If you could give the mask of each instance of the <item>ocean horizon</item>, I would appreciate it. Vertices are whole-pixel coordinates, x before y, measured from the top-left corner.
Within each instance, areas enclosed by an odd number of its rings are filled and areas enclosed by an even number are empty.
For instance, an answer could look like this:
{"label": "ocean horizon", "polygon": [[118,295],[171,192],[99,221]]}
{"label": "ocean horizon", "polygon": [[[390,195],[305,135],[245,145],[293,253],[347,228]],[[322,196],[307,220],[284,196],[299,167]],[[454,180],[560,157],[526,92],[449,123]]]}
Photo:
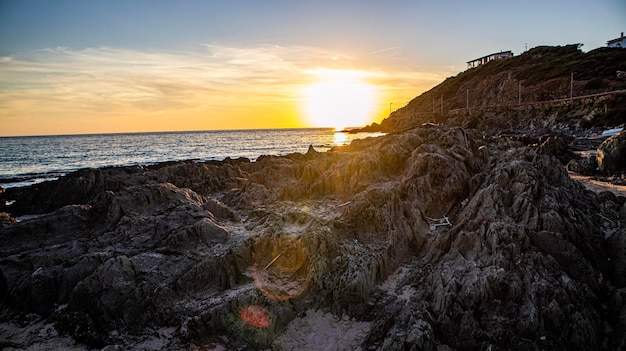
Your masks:
{"label": "ocean horizon", "polygon": [[223,132],[242,132],[265,131],[278,131],[301,130],[332,130],[338,133],[346,132],[352,129],[359,129],[363,127],[347,127],[341,130],[336,130],[336,128],[328,127],[304,127],[300,128],[295,127],[291,128],[262,128],[240,129],[222,129],[192,130],[170,131],[150,131],[106,132],[82,133],[45,134],[21,135],[0,135],[0,139],[5,138],[27,138],[50,137],[62,137],[85,136],[108,135],[127,135],[150,134],[161,134],[184,133],[200,133]]}
{"label": "ocean horizon", "polygon": [[326,151],[335,146],[348,144],[355,139],[382,135],[382,133],[343,133],[330,128],[290,128],[286,129],[264,129],[146,132],[51,135],[16,136],[0,136],[0,186],[5,188],[26,186],[54,179],[78,169],[157,164],[162,162],[190,160],[203,161],[242,157],[254,160],[263,155],[283,155],[296,152],[305,153],[311,144],[317,151]]}

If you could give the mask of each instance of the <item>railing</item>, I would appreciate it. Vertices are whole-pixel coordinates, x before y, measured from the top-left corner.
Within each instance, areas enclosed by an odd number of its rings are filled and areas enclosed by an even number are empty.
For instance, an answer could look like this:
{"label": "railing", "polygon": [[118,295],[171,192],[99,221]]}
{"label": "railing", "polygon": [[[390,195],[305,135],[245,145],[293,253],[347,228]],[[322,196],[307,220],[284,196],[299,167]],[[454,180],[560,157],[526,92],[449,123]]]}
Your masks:
{"label": "railing", "polygon": [[562,104],[567,102],[574,103],[575,101],[579,101],[589,99],[596,99],[602,97],[611,95],[626,94],[626,89],[618,90],[600,93],[577,96],[559,99],[540,101],[507,104],[486,106],[480,106],[465,108],[461,108],[448,110],[449,113],[454,113],[464,111],[475,111],[483,109],[486,110],[497,108],[504,108],[527,107],[537,106]]}
{"label": "railing", "polygon": [[[626,89],[616,90],[607,92],[577,96],[565,98],[550,100],[536,101],[517,103],[502,104],[498,105],[479,106],[451,109],[445,111],[445,112],[454,114],[467,111],[485,111],[503,108],[507,108],[511,109],[518,108],[525,108],[537,106],[554,105],[584,100],[589,99],[597,99],[605,96],[614,95],[626,95]],[[440,110],[430,112],[406,112],[402,115],[394,115],[393,119],[402,119],[441,114]]]}

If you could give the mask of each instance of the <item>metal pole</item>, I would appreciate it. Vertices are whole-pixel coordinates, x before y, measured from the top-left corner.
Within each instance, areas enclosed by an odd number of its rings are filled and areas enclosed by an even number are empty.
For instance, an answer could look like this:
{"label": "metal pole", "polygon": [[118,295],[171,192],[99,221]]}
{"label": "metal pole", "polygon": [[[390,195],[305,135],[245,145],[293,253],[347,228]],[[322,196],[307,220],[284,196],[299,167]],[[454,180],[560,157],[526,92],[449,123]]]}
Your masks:
{"label": "metal pole", "polygon": [[573,103],[573,80],[574,72],[571,72],[570,87],[570,102]]}
{"label": "metal pole", "polygon": [[520,80],[518,90],[518,105],[521,105],[521,91],[522,83]]}
{"label": "metal pole", "polygon": [[444,112],[443,107],[443,93],[441,96],[441,113],[443,116],[443,110]]}

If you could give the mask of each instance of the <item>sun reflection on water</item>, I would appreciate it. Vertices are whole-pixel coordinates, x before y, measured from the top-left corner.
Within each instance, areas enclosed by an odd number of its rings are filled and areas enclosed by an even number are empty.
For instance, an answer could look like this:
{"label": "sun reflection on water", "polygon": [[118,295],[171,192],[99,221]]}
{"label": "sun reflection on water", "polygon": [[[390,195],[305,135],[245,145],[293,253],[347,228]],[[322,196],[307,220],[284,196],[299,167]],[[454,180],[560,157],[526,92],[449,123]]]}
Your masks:
{"label": "sun reflection on water", "polygon": [[335,131],[334,136],[334,144],[337,145],[344,145],[348,139],[346,133]]}

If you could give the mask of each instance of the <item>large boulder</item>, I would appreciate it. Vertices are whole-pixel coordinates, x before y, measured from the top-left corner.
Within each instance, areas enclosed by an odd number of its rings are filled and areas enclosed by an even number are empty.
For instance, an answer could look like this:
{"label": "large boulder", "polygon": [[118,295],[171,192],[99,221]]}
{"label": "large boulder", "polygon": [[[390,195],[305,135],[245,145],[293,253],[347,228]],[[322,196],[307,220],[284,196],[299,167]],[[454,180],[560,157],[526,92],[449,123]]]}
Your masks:
{"label": "large boulder", "polygon": [[626,132],[622,131],[604,141],[597,149],[597,158],[600,171],[605,174],[611,174],[626,168]]}

